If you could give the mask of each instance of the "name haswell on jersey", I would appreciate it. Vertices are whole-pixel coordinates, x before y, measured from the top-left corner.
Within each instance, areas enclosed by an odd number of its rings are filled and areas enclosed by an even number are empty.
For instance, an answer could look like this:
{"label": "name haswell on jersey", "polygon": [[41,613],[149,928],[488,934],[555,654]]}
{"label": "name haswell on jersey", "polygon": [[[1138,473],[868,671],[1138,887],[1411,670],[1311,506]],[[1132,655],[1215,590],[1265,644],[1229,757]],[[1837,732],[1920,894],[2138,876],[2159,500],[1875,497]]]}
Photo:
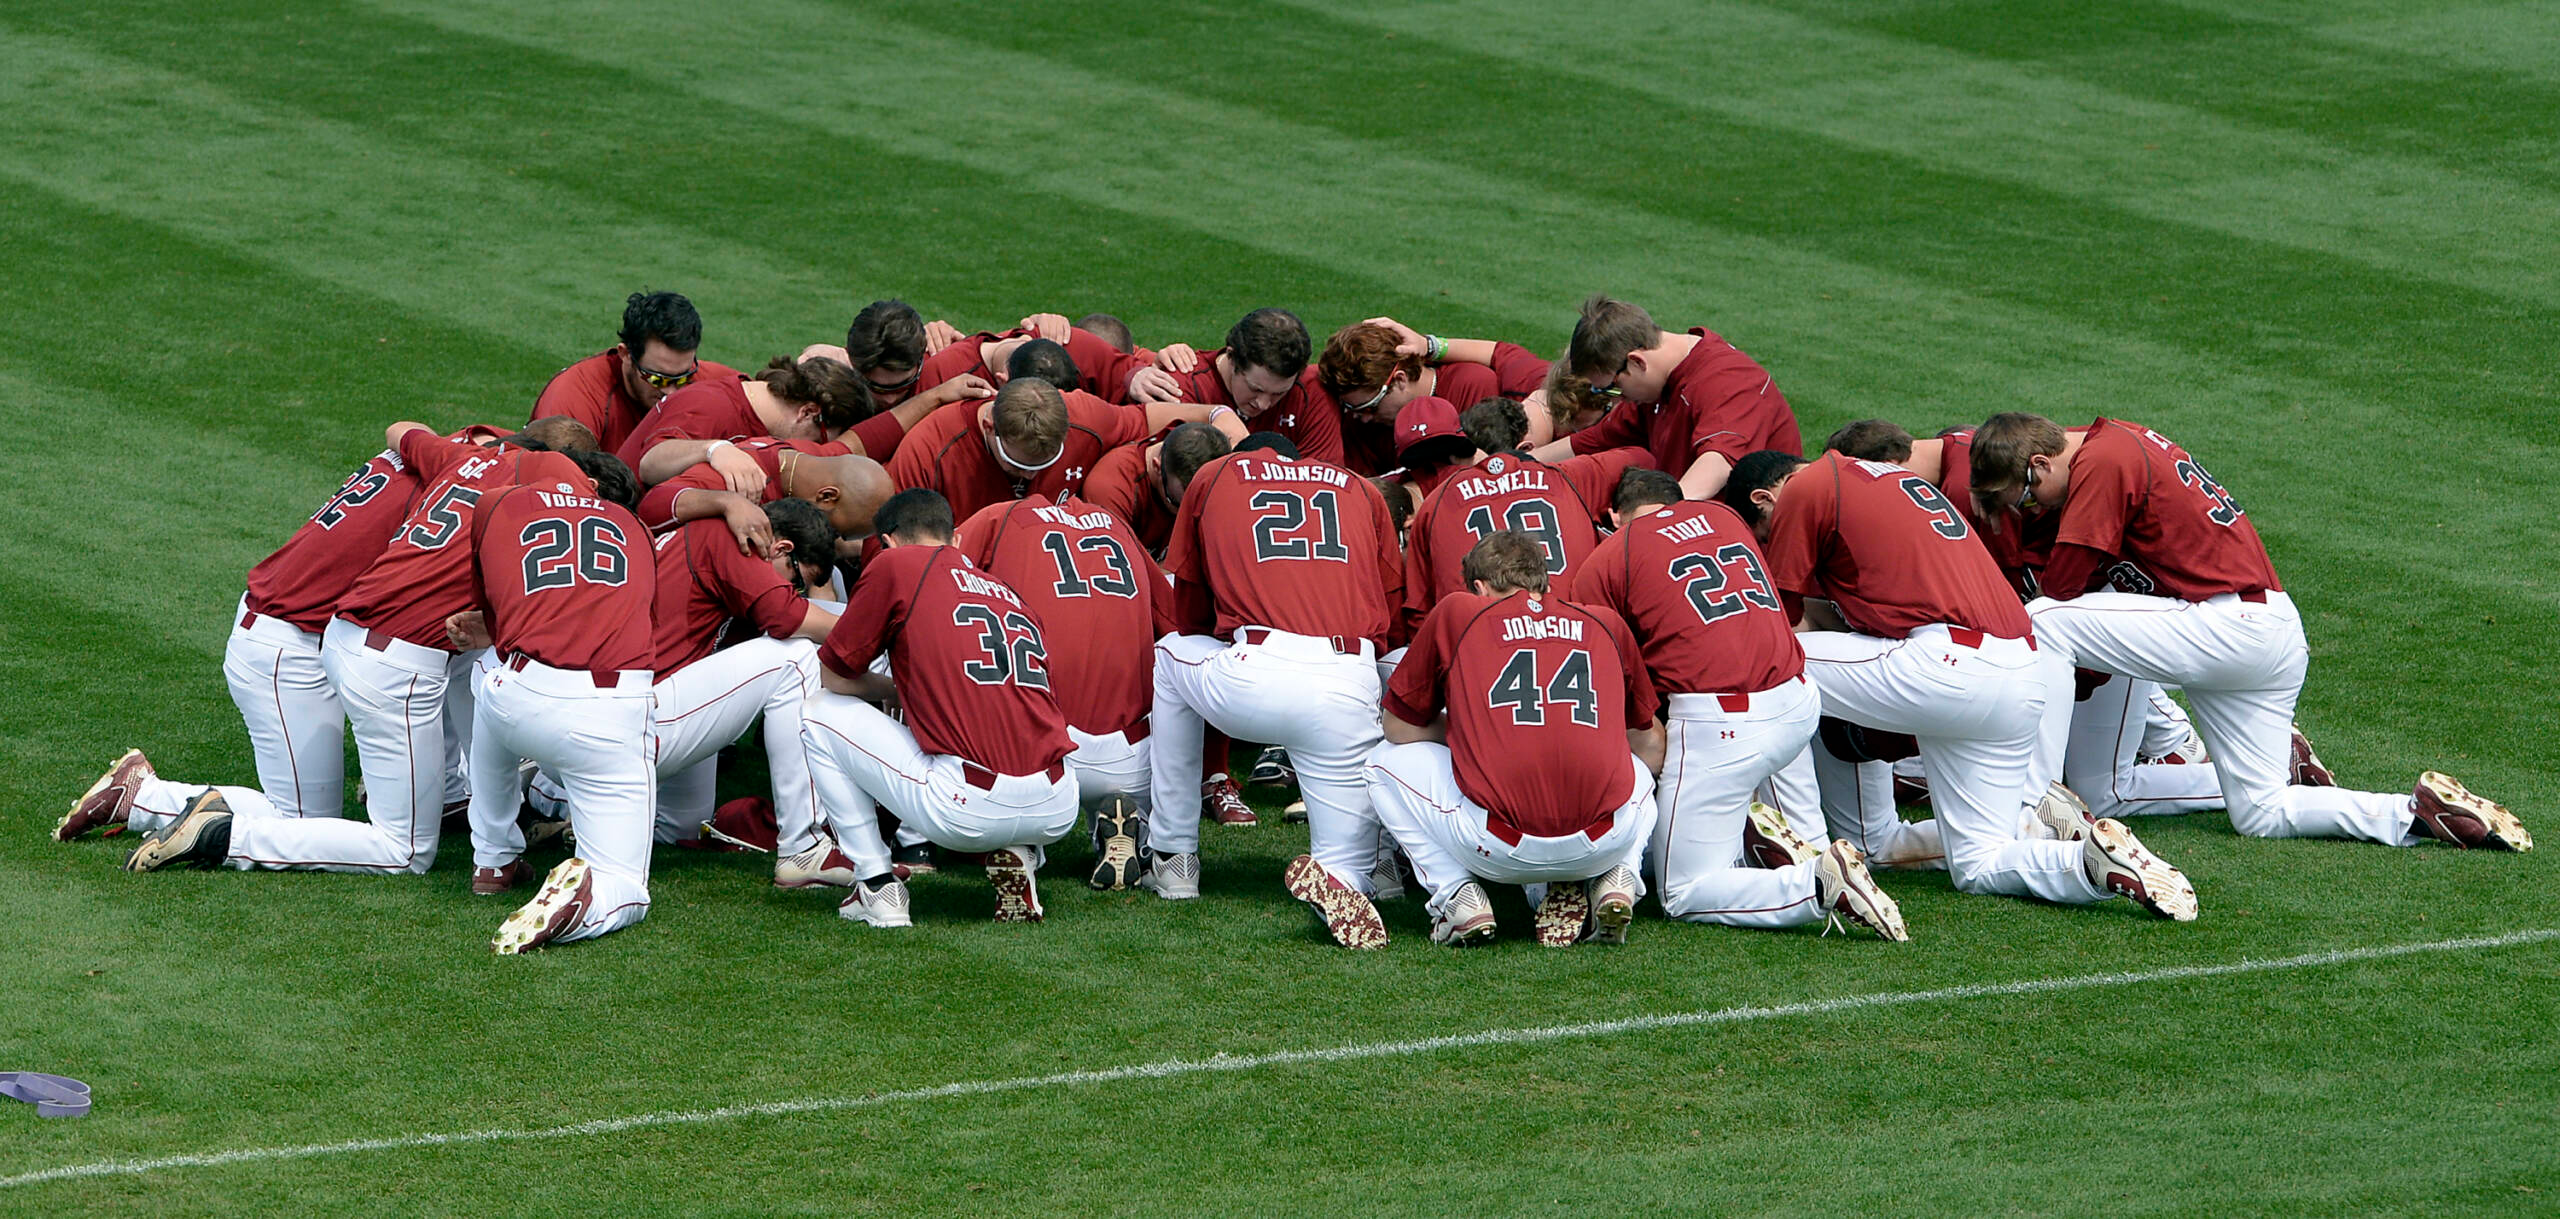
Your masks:
{"label": "name haswell on jersey", "polygon": [[1473,499],[1524,491],[1544,491],[1550,489],[1547,472],[1536,467],[1523,467],[1506,471],[1501,457],[1495,457],[1487,467],[1492,476],[1468,476],[1457,480],[1453,491],[1461,498]]}
{"label": "name haswell on jersey", "polygon": [[1238,463],[1239,472],[1246,478],[1258,481],[1291,482],[1316,482],[1338,487],[1347,486],[1349,477],[1345,472],[1329,466],[1317,464],[1301,465],[1276,462],[1245,460]]}
{"label": "name haswell on jersey", "polygon": [[1579,642],[1584,639],[1585,622],[1579,618],[1540,614],[1542,602],[1532,597],[1527,603],[1531,614],[1505,618],[1502,624],[1504,641],[1552,639]]}

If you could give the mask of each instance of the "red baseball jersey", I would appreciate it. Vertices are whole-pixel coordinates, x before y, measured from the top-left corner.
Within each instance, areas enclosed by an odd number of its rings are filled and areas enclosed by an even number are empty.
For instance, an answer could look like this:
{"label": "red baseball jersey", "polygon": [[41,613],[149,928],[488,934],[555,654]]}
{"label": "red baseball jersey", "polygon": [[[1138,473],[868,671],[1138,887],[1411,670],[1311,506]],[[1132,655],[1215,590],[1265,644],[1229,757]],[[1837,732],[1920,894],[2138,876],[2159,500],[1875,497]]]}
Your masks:
{"label": "red baseball jersey", "polygon": [[770,638],[787,639],[804,624],[810,605],[771,562],[742,553],[724,521],[703,518],[661,535],[654,542],[655,584],[652,594],[652,614],[655,624],[650,667],[661,680],[712,652],[732,619],[744,619]]}
{"label": "red baseball jersey", "polygon": [[767,428],[750,403],[740,379],[691,384],[669,394],[633,428],[629,436],[615,452],[636,473],[642,457],[654,446],[670,439],[741,441],[767,435]]}
{"label": "red baseball jersey", "polygon": [[[1298,447],[1301,457],[1341,466],[1345,459],[1340,408],[1322,387],[1316,365],[1311,362],[1300,374],[1294,386],[1274,406],[1244,421],[1252,431],[1269,431],[1287,437]],[[1236,405],[1217,369],[1217,361],[1224,349],[1200,352],[1193,371],[1173,374],[1179,386],[1182,401],[1210,405]]]}
{"label": "red baseball jersey", "polygon": [[2194,602],[2219,594],[2281,590],[2275,571],[2251,520],[2222,486],[2183,448],[2142,425],[2102,418],[2095,421],[2070,463],[2068,496],[2059,517],[2049,591],[2058,596],[2072,597],[2089,587],[2097,568],[2119,555],[2141,568],[2162,594]]}
{"label": "red baseball jersey", "polygon": [[252,568],[247,577],[247,609],[315,633],[323,630],[341,598],[374,560],[379,558],[415,504],[421,483],[397,451],[386,449],[369,460],[276,551]]}
{"label": "red baseball jersey", "polygon": [[1802,452],[1799,429],[1791,408],[1765,369],[1720,336],[1702,327],[1687,332],[1701,339],[1667,379],[1660,402],[1649,404],[1623,402],[1595,425],[1571,436],[1573,452],[1581,454],[1627,445],[1648,446],[1657,467],[1676,476],[1686,472],[1699,457],[1712,451],[1732,462],[1753,451],[1776,449],[1791,453]]}
{"label": "red baseball jersey", "polygon": [[501,655],[520,654],[552,667],[601,673],[650,669],[653,653],[651,604],[655,581],[649,536],[625,508],[593,496],[591,487],[565,492],[543,485],[520,485],[496,490],[476,511],[470,528],[477,603],[484,609],[495,649]]}
{"label": "red baseball jersey", "polygon": [[900,489],[931,488],[949,499],[956,519],[964,519],[990,504],[1038,494],[1053,498],[1080,493],[1092,468],[1108,450],[1143,439],[1147,431],[1143,409],[1109,403],[1077,390],[1065,393],[1068,421],[1060,457],[1027,481],[1019,481],[996,464],[981,417],[981,403],[964,402],[936,411],[913,429],[887,470]]}
{"label": "red baseball jersey", "polygon": [[471,607],[472,556],[470,527],[476,506],[486,495],[525,483],[576,496],[593,495],[594,488],[583,472],[565,455],[514,448],[490,450],[452,443],[420,428],[403,434],[397,450],[425,488],[387,546],[341,598],[335,614],[369,630],[379,630],[412,644],[452,651],[443,627],[447,617]]}
{"label": "red baseball jersey", "polygon": [[[675,526],[674,501],[685,489],[725,490],[726,479],[706,461],[651,487],[641,498],[636,514],[652,531],[662,532]],[[737,448],[755,460],[768,479],[759,500],[768,504],[783,497],[782,456],[785,451],[810,456],[837,456],[853,452],[844,442],[823,442],[777,439],[765,437],[737,442]]]}
{"label": "red baseball jersey", "polygon": [[1407,527],[1404,612],[1415,623],[1441,598],[1466,589],[1461,566],[1466,555],[1482,538],[1501,530],[1516,530],[1537,539],[1545,552],[1551,590],[1567,589],[1573,571],[1599,544],[1599,523],[1620,478],[1629,466],[1648,464],[1644,449],[1624,448],[1547,465],[1523,453],[1490,453],[1471,466],[1456,467],[1427,494]]}
{"label": "red baseball jersey", "polygon": [[1692,500],[1653,509],[1604,540],[1576,572],[1569,595],[1575,601],[1614,610],[1635,630],[1653,686],[1663,694],[1746,694],[1768,689],[1802,674],[1804,655],[1751,530],[1733,510],[1715,501]]}
{"label": "red baseball jersey", "polygon": [[1169,540],[1175,511],[1165,503],[1148,468],[1148,451],[1170,431],[1169,427],[1143,443],[1115,447],[1098,459],[1086,479],[1082,495],[1085,500],[1116,515],[1150,553],[1161,557]]}
{"label": "red baseball jersey", "polygon": [[[1136,356],[1121,353],[1106,340],[1082,329],[1072,329],[1064,347],[1077,369],[1080,389],[1111,403],[1125,400],[1131,373],[1144,365]],[[981,332],[956,341],[926,358],[920,369],[913,393],[921,393],[960,375],[975,374],[996,385],[1002,382],[984,360],[984,347],[990,343],[1030,335],[1029,331],[1017,329],[1001,333]]]}
{"label": "red baseball jersey", "polygon": [[1170,594],[1161,570],[1117,517],[1072,496],[1056,505],[1039,495],[987,505],[961,526],[955,543],[977,567],[1001,579],[1021,597],[1050,639],[1072,642],[1050,658],[1051,687],[1067,723],[1090,735],[1117,733],[1143,725],[1152,704],[1153,640],[1171,631]]}
{"label": "red baseball jersey", "polygon": [[1188,632],[1210,627],[1219,638],[1231,638],[1238,626],[1260,626],[1309,636],[1369,640],[1384,648],[1394,629],[1391,610],[1402,598],[1402,563],[1386,502],[1373,484],[1335,465],[1305,459],[1290,461],[1259,450],[1222,456],[1201,467],[1188,487],[1168,545],[1166,568],[1177,579],[1177,618]]}
{"label": "red baseball jersey", "polygon": [[2022,604],[1969,524],[1937,487],[1899,464],[1853,460],[1830,451],[1798,471],[1779,493],[1766,552],[1769,572],[1780,592],[1831,599],[1854,630],[1886,638],[1905,638],[1914,627],[1935,623],[1970,628],[2005,638],[2028,638],[2031,625]]}
{"label": "red baseball jersey", "polygon": [[[624,354],[619,345],[563,368],[542,390],[529,418],[564,416],[577,420],[596,436],[599,449],[617,453],[650,410],[629,394],[623,374]],[[685,388],[718,381],[736,382],[740,376],[736,370],[712,361],[699,361],[696,376]]]}
{"label": "red baseball jersey", "polygon": [[1386,711],[1412,724],[1427,725],[1446,707],[1448,742],[1460,791],[1492,815],[1496,836],[1558,837],[1579,832],[1598,837],[1634,793],[1633,765],[1626,735],[1628,724],[1650,724],[1660,706],[1632,634],[1615,613],[1521,590],[1496,599],[1462,592],[1441,600],[1419,629],[1381,699]]}
{"label": "red baseball jersey", "polygon": [[[1461,412],[1486,398],[1500,396],[1519,398],[1542,387],[1548,363],[1511,344],[1498,342],[1495,367],[1471,363],[1448,363],[1431,368],[1422,394],[1447,400]],[[1347,466],[1356,472],[1375,475],[1397,468],[1392,425],[1382,421],[1353,419],[1346,415],[1342,421]],[[1514,383],[1533,364],[1538,379],[1522,387]]]}
{"label": "red baseball jersey", "polygon": [[1002,775],[1027,775],[1046,771],[1073,750],[1057,700],[1051,692],[1046,645],[1038,621],[1011,586],[976,567],[954,546],[905,545],[886,548],[865,564],[844,612],[820,649],[821,662],[840,676],[857,677],[886,648],[907,726],[924,752],[956,756]]}

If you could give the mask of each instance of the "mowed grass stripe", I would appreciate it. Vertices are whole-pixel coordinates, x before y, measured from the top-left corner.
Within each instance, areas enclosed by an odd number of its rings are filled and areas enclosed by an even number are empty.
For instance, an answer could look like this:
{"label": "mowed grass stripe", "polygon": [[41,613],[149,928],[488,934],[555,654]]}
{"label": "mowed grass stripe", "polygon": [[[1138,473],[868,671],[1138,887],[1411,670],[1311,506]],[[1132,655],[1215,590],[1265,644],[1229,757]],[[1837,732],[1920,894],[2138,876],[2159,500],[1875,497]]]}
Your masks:
{"label": "mowed grass stripe", "polygon": [[266,1147],[70,1165],[0,1177],[0,1189],[70,1180],[383,1151],[600,1136],[652,1128],[861,1109],[961,1097],[1255,1071],[1273,1067],[1353,1062],[1497,1046],[1517,1046],[1706,1026],[1842,1014],[1885,1008],[2178,982],[2386,960],[2424,954],[2482,951],[2533,945],[2560,938],[2560,929],[2533,929],[2480,937],[2331,950],[2274,959],[1990,983],[1971,983],[1917,991],[1866,994],[1761,1006],[1735,1007],[1563,1025],[1489,1029],[1420,1039],[1188,1060],[1179,1059],[1027,1077],[965,1081],[887,1092],[648,1113],[537,1129],[492,1129],[390,1136],[326,1144]]}
{"label": "mowed grass stripe", "polygon": [[[2397,275],[2545,306],[2560,303],[2560,274],[2537,252],[2560,243],[2560,181],[2447,174],[2445,164],[2394,145],[2377,154],[2340,134],[2300,131],[2182,101],[2179,88],[2210,80],[2231,91],[2266,89],[2265,79],[2229,68],[2165,80],[2174,46],[2144,57],[2101,25],[2121,7],[2040,10],[2081,14],[2070,58],[2013,63],[2003,47],[1936,46],[1745,5],[1698,6],[1661,0],[1614,6],[1609,24],[1532,0],[1488,0],[1454,22],[1438,9],[1288,0],[1329,20],[1394,32],[1398,41],[1370,54],[1404,55],[1415,38],[1511,60],[1517,71],[1551,73],[1687,113],[1810,137],[1980,179],[2008,183],[2173,225],[2319,254]],[[2459,123],[2421,133],[2431,148],[2460,139]],[[2032,26],[2023,14],[2007,14],[1993,29]],[[1878,18],[1876,29],[1902,34],[1902,22]],[[1973,30],[1983,22],[1952,19],[1946,29]],[[2438,89],[2455,85],[2448,72],[2427,78]],[[2424,120],[2398,101],[2402,123]],[[2070,70],[2105,64],[2088,80]]]}
{"label": "mowed grass stripe", "polygon": [[[2316,25],[2236,8],[2213,11],[2166,0],[2141,0],[2101,6],[2050,5],[2031,0],[1983,0],[1887,14],[1818,0],[1814,6],[1850,23],[1970,55],[1993,58],[2087,81],[2120,94],[2215,115],[2254,127],[2293,131],[2340,146],[2372,150],[2469,175],[2491,175],[2546,191],[2560,185],[2549,151],[2560,139],[2560,81],[2551,80],[2552,30],[2527,10],[2505,20],[2504,45],[2540,48],[2540,72],[2521,70],[2523,56],[2485,63],[2476,55],[2449,62],[2407,50],[2431,47],[2425,18],[2413,30],[2387,24],[2392,48],[2322,36]],[[2425,193],[2424,206],[2408,206],[2409,222],[2426,225],[2425,212],[2476,196],[2467,177]],[[2485,15],[2473,11],[2467,23],[2479,30]]]}
{"label": "mowed grass stripe", "polygon": [[[145,65],[196,82],[194,94],[316,127],[299,142],[345,151],[317,170],[319,198],[412,204],[415,191],[432,191],[448,228],[426,235],[383,224],[370,203],[308,215],[309,182],[279,181],[225,164],[189,168],[224,183],[221,195],[295,191],[276,203],[305,228],[228,223],[223,231],[297,258],[300,234],[324,232],[349,260],[415,263],[425,286],[469,293],[455,307],[486,308],[477,281],[500,278],[509,292],[541,299],[546,316],[601,309],[641,282],[688,291],[705,312],[707,355],[746,364],[841,332],[855,309],[878,296],[899,295],[966,328],[1004,326],[1033,309],[1122,312],[1147,342],[1214,338],[1241,309],[1239,284],[1281,291],[1302,308],[1348,311],[1394,296],[1392,284],[1239,246],[1194,229],[1161,205],[1146,215],[1030,190],[1012,176],[694,95],[673,122],[660,66],[571,59],[548,45],[511,44],[363,7],[311,4],[286,13],[253,1],[204,5],[142,3],[23,16],[20,28],[76,41],[120,66]],[[767,49],[750,41],[716,70],[744,84],[766,79]],[[511,329],[512,336],[592,351],[586,331]],[[395,169],[384,183],[333,180],[348,161]],[[199,147],[204,140],[145,126],[139,136]],[[473,233],[481,254],[447,249],[455,232]],[[1167,266],[1219,266],[1218,276],[1167,275]],[[133,122],[111,113],[84,124],[118,132]],[[444,264],[412,256],[422,238],[443,252]],[[818,57],[831,80],[847,69],[841,58]],[[1097,293],[1109,283],[1145,284],[1144,291]],[[360,78],[342,71],[351,57],[372,65]],[[454,89],[455,73],[468,72],[473,89]],[[371,281],[371,263],[348,278]]]}

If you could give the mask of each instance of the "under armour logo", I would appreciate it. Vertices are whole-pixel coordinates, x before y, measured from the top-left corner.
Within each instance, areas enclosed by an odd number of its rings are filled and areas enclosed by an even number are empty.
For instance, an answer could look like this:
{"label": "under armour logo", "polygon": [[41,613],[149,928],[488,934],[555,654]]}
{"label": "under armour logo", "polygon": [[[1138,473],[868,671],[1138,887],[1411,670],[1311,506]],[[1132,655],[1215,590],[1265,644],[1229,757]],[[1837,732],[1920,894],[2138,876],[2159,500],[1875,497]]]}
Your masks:
{"label": "under armour logo", "polygon": [[1295,414],[1281,416],[1278,426],[1281,428],[1293,428],[1295,424]]}
{"label": "under armour logo", "polygon": [[1734,730],[1722,730],[1720,739],[1727,740],[1733,740],[1738,739],[1738,733]]}
{"label": "under armour logo", "polygon": [[1083,481],[1087,472],[1085,467],[1069,467],[1064,474],[1065,480],[1072,483]]}

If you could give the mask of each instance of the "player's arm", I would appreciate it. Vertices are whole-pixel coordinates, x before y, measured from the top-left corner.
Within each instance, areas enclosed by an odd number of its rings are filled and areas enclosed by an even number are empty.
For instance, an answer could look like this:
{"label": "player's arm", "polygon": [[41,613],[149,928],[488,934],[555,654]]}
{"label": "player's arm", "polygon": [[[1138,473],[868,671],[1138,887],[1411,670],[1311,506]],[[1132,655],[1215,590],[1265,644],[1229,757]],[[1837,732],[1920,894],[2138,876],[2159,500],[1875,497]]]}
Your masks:
{"label": "player's arm", "polygon": [[788,638],[822,640],[831,632],[839,617],[836,613],[814,604],[809,604],[800,626],[790,634]]}
{"label": "player's arm", "polygon": [[2038,585],[2044,595],[2057,600],[2073,600],[2100,585],[2100,573],[2116,560],[2112,553],[2073,543],[2058,543],[2044,567]]}
{"label": "player's arm", "polygon": [[1833,601],[1821,598],[1801,598],[1800,608],[1796,616],[1795,629],[1798,633],[1813,631],[1839,632],[1852,630]]}
{"label": "player's arm", "polygon": [[1679,482],[1685,495],[1692,499],[1712,498],[1727,480],[1733,467],[1732,461],[1721,452],[1709,451],[1699,455],[1688,469],[1680,475]]}
{"label": "player's arm", "polygon": [[634,473],[642,485],[653,485],[673,478],[696,465],[707,463],[720,473],[728,490],[749,496],[760,496],[768,479],[759,463],[727,439],[701,440],[675,438],[658,442],[646,451]]}
{"label": "player's arm", "polygon": [[1146,435],[1154,435],[1173,425],[1192,422],[1208,422],[1227,435],[1231,441],[1240,441],[1250,433],[1233,408],[1225,405],[1210,406],[1193,403],[1169,402],[1152,402],[1141,404],[1131,404],[1131,409],[1142,409]]}
{"label": "player's arm", "polygon": [[1655,719],[1640,727],[1629,729],[1626,734],[1631,753],[1653,773],[1659,775],[1666,761],[1666,731],[1660,720]]}
{"label": "player's arm", "polygon": [[995,395],[995,387],[975,373],[960,373],[915,394],[889,410],[905,428],[911,429],[934,411],[955,403],[991,398]]}
{"label": "player's arm", "polygon": [[434,436],[434,432],[425,425],[412,421],[399,421],[389,426],[385,431],[386,447],[395,451],[399,450],[402,437],[411,431],[424,431]]}
{"label": "player's arm", "polygon": [[1417,725],[1399,716],[1390,710],[1382,710],[1382,726],[1384,738],[1390,744],[1406,744],[1424,742],[1445,744],[1447,728],[1445,714],[1433,718],[1430,723]]}
{"label": "player's arm", "polygon": [[676,493],[669,512],[677,529],[691,520],[721,518],[727,523],[742,553],[765,557],[772,553],[773,537],[769,518],[756,501],[736,492],[704,488],[686,488]]}

